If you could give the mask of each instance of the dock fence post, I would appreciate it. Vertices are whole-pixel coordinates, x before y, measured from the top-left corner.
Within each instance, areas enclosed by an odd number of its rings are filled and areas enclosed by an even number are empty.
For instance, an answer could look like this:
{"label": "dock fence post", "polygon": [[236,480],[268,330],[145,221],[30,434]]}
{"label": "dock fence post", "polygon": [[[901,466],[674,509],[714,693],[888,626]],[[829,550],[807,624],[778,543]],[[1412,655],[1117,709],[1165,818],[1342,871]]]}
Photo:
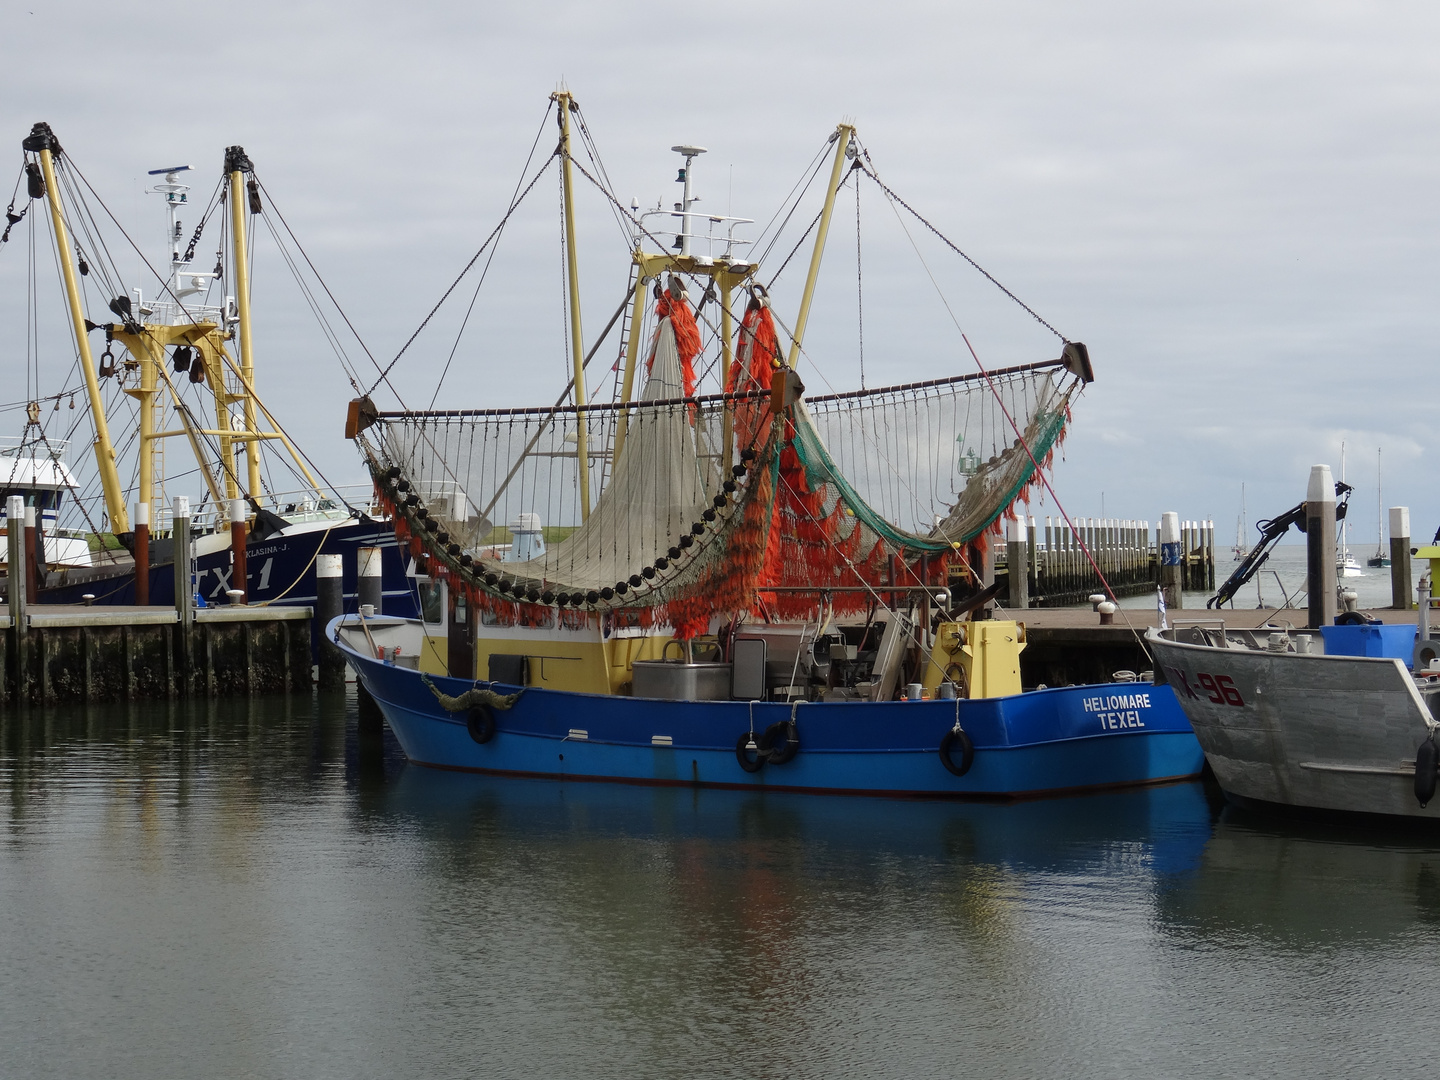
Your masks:
{"label": "dock fence post", "polygon": [[1392,610],[1410,610],[1412,605],[1410,584],[1412,575],[1410,549],[1411,545],[1409,507],[1390,507],[1389,512],[1390,554],[1391,562]]}
{"label": "dock fence post", "polygon": [[1336,541],[1336,500],[1333,476],[1327,464],[1312,465],[1307,490],[1306,510],[1307,526],[1307,574],[1309,626],[1314,629],[1333,624],[1337,608]]}

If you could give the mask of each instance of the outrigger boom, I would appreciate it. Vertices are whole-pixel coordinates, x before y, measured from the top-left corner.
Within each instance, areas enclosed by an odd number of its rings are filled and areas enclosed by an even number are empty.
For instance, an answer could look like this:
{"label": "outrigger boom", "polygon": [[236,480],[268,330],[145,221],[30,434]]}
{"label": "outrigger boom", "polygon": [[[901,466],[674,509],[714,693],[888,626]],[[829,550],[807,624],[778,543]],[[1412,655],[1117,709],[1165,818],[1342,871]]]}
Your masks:
{"label": "outrigger boom", "polygon": [[[109,306],[119,323],[95,323],[86,318],[76,273],[76,250],[70,237],[56,174],[63,152],[49,124],[39,122],[23,142],[24,149],[37,155],[47,197],[75,340],[95,428],[94,448],[111,531],[128,533],[130,520],[99,381],[116,373],[112,349],[116,342],[131,353],[124,367],[138,370],[138,384],[124,387],[124,393],[136,399],[139,410],[136,496],[139,502],[153,508],[158,494],[154,447],[160,439],[185,436],[212,499],[225,508],[240,496],[257,508],[263,500],[258,444],[269,439],[281,441],[305,481],[314,489],[317,484],[300,455],[256,393],[245,211],[260,212],[260,195],[250,159],[239,145],[226,148],[224,166],[232,235],[234,310],[202,307],[190,311],[182,298],[194,290],[181,283],[182,274],[197,280],[219,277],[222,267],[213,274],[192,274],[188,269],[189,256],[173,251],[170,276],[165,286],[176,321],[142,321],[160,305],[143,306],[126,294],[114,298]],[[208,381],[214,400],[214,427],[202,427],[193,420],[167,368],[167,350],[175,348],[176,371],[200,368],[191,381]],[[181,427],[171,430],[156,430],[164,393],[174,405]],[[183,167],[152,171],[166,174],[166,183],[159,188],[175,206],[174,193],[186,190],[174,180]],[[106,349],[98,370],[88,338],[94,329],[106,332]],[[201,441],[206,438],[218,440],[218,471],[212,464]],[[238,337],[239,364],[224,345]],[[242,485],[237,457],[244,452],[247,461]],[[273,429],[266,432],[258,427],[261,414]],[[172,231],[180,225],[172,212]],[[231,411],[238,403],[240,417]]]}

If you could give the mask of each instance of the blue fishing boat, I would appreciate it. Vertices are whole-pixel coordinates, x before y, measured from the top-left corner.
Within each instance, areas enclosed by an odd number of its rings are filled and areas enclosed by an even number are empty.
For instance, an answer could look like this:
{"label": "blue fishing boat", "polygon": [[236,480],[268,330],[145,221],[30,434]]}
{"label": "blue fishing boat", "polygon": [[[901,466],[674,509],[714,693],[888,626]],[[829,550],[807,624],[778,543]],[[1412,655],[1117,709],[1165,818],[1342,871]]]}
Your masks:
{"label": "blue fishing boat", "polygon": [[416,666],[423,653],[423,622],[344,615],[327,629],[413,763],[445,769],[558,779],[891,796],[1007,798],[1055,795],[1178,780],[1199,775],[1204,754],[1170,687],[1131,682],[1051,688],[991,698],[902,701],[802,701],[673,700],[584,693],[425,675]]}
{"label": "blue fishing boat", "polygon": [[[794,330],[772,308],[770,286],[740,235],[750,220],[696,211],[693,185],[702,147],[681,144],[683,195],[672,210],[630,211],[570,152],[575,100],[563,90],[552,97],[562,138],[539,174],[558,161],[565,207],[570,385],[553,407],[383,410],[367,394],[352,401],[346,425],[375,482],[375,499],[420,565],[423,617],[396,620],[388,610],[334,622],[326,629],[415,762],[447,769],[632,782],[917,796],[1015,797],[1160,782],[1198,775],[1204,759],[1171,691],[1128,671],[1106,686],[1022,687],[1023,621],[994,611],[1000,588],[986,574],[988,542],[1043,474],[1080,390],[1094,378],[1086,347],[1056,332],[1059,355],[917,382],[809,395],[796,369],[837,194],[845,184],[873,183],[898,208],[910,207],[882,182],[852,126],[841,124],[817,156],[812,178],[831,160]],[[587,177],[630,230],[630,279],[610,324],[588,351],[582,339],[572,221],[575,173]],[[585,362],[620,325],[611,393],[587,394]],[[673,242],[655,236],[656,216],[672,220]],[[489,521],[509,523],[476,542]]]}

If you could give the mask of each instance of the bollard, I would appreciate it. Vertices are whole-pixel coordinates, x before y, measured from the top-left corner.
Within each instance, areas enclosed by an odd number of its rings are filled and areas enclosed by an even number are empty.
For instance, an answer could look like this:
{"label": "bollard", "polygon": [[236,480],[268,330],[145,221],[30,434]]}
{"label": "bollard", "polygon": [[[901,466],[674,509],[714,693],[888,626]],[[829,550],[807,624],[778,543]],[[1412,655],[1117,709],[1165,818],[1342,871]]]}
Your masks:
{"label": "bollard", "polygon": [[24,512],[24,579],[26,600],[27,604],[33,604],[38,602],[39,583],[36,571],[37,567],[37,524],[38,508],[32,505],[26,505]]}
{"label": "bollard", "polygon": [[1312,467],[1308,483],[1306,508],[1307,550],[1308,625],[1312,628],[1332,625],[1336,614],[1337,594],[1336,555],[1336,498],[1332,473],[1328,465],[1318,464]]}
{"label": "bollard", "polygon": [[1389,521],[1392,597],[1392,608],[1398,610],[1410,610],[1411,552],[1410,521],[1408,507],[1391,507],[1389,511]]}
{"label": "bollard", "polygon": [[1023,609],[1029,606],[1028,586],[1029,582],[1028,567],[1029,561],[1025,527],[1018,518],[1012,517],[1007,522],[1007,559],[1009,583],[1009,604],[1011,608]]}
{"label": "bollard", "polygon": [[1107,600],[1097,605],[1096,609],[1099,614],[1099,621],[1100,625],[1113,625],[1115,613],[1117,609],[1117,604]]}
{"label": "bollard", "polygon": [[370,604],[376,614],[383,614],[382,548],[368,546],[358,548],[357,565],[357,605]]}
{"label": "bollard", "polygon": [[232,563],[231,590],[227,590],[227,595],[234,591],[240,594],[238,598],[232,597],[232,602],[240,604],[248,603],[248,571],[246,563],[246,509],[245,500],[241,498],[230,499],[230,516]]}
{"label": "bollard", "polygon": [[1181,535],[1179,519],[1177,512],[1164,512],[1162,516],[1159,532],[1160,556],[1160,588],[1168,610],[1183,610]]}
{"label": "bollard", "polygon": [[345,681],[345,662],[342,653],[325,632],[331,621],[343,613],[344,603],[341,554],[322,554],[317,555],[316,564],[317,596],[315,625],[321,637],[318,651],[319,663],[319,684],[322,689],[343,688]]}
{"label": "bollard", "polygon": [[149,605],[149,504],[142,501],[135,504],[132,519],[134,531],[134,605],[139,606]]}

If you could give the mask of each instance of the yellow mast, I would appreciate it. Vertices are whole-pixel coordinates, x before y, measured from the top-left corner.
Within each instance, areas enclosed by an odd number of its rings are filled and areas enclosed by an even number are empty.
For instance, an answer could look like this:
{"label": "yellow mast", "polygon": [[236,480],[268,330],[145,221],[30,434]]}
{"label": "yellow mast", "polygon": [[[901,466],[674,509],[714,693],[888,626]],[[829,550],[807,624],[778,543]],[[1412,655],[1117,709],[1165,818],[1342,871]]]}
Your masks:
{"label": "yellow mast", "polygon": [[140,388],[124,391],[138,400],[140,413],[140,450],[138,456],[138,501],[152,508],[152,523],[159,521],[154,506],[154,448],[164,443],[156,438],[155,423],[155,404],[159,389],[159,371],[163,366],[165,358],[164,345],[148,334],[136,335],[126,333],[116,337],[122,339],[140,365]]}
{"label": "yellow mast", "polygon": [[[257,430],[254,398],[247,388],[253,386],[254,368],[251,332],[247,239],[245,227],[244,174],[253,173],[253,165],[241,146],[230,146],[225,151],[225,171],[228,177],[235,270],[235,286],[238,310],[242,380],[247,389],[242,396],[245,432],[253,435]],[[261,490],[258,445],[253,439],[246,440],[247,484],[250,498],[258,501]],[[236,496],[233,473],[232,440],[224,437],[222,444],[226,459],[232,466],[227,472],[227,490],[231,498]],[[223,383],[215,388],[218,402],[224,397]],[[231,428],[227,404],[225,424],[216,426]],[[258,202],[258,194],[252,190],[251,195]]]}
{"label": "yellow mast", "polygon": [[40,122],[33,126],[31,135],[22,142],[25,150],[38,153],[48,198],[62,273],[81,365],[95,427],[95,452],[111,528],[115,532],[129,531],[128,515],[117,469],[115,452],[111,441],[88,337],[73,261],[73,252],[56,183],[54,157],[61,149],[48,123]]}
{"label": "yellow mast", "polygon": [[797,366],[806,325],[830,224],[847,149],[854,132],[853,125],[842,124],[837,127],[835,156],[808,273],[805,284],[787,364],[793,369]]}
{"label": "yellow mast", "polygon": [[[574,217],[571,154],[570,112],[574,100],[568,91],[560,91],[550,96],[558,104],[561,133],[562,176],[571,344],[574,382],[574,397],[577,408],[586,405],[584,374],[584,354],[582,333]],[[590,511],[587,418],[582,408],[577,414],[576,445],[578,475],[582,520],[587,520]],[[637,288],[637,298],[644,295]]]}

